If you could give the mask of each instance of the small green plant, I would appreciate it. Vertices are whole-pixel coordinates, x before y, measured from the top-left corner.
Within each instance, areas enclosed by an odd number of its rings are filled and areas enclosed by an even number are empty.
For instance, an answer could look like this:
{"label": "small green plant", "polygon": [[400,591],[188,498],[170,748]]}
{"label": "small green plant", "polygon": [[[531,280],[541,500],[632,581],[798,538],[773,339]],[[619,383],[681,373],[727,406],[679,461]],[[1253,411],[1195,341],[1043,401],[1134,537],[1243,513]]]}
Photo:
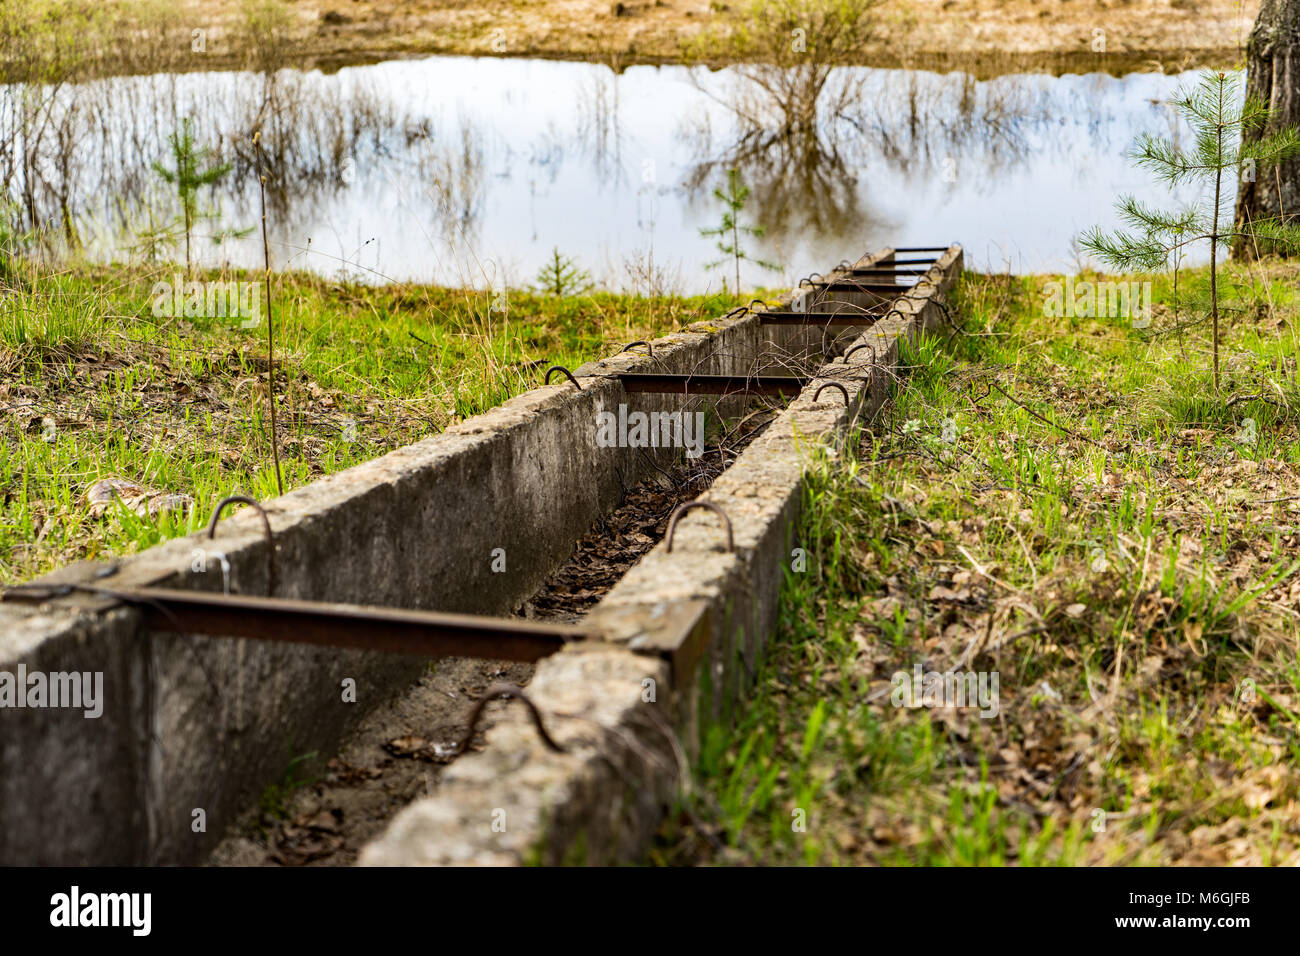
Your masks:
{"label": "small green plant", "polygon": [[734,291],[738,293],[741,288],[741,260],[751,262],[765,269],[775,271],[780,269],[779,265],[753,256],[743,249],[742,237],[762,238],[766,230],[761,226],[749,226],[740,223],[740,218],[750,191],[741,181],[739,170],[731,168],[728,172],[726,189],[716,188],[712,194],[724,207],[722,218],[718,226],[698,230],[702,238],[717,238],[716,247],[725,257],[705,264],[707,269],[714,269],[732,262],[735,270],[735,282]]}
{"label": "small green plant", "polygon": [[590,274],[578,267],[576,259],[564,256],[554,246],[551,259],[546,262],[538,272],[535,288],[541,292],[557,296],[580,294],[589,291],[592,286]]}
{"label": "small green plant", "polygon": [[298,776],[299,769],[317,759],[317,751],[295,757],[290,760],[280,781],[268,785],[262,793],[259,800],[259,808],[265,816],[278,820],[282,820],[288,818],[288,804],[294,792],[315,782],[320,778]]}
{"label": "small green plant", "polygon": [[196,145],[191,119],[185,117],[179,130],[172,133],[168,138],[175,168],[169,169],[156,161],[151,167],[168,183],[175,186],[182,211],[180,221],[184,231],[187,272],[191,267],[191,233],[195,221],[203,217],[198,206],[198,192],[202,187],[214,184],[230,171],[232,165],[224,163],[206,166],[210,150]]}
{"label": "small green plant", "polygon": [[[1164,269],[1173,257],[1176,272],[1187,245],[1209,241],[1210,320],[1212,324],[1213,381],[1216,392],[1220,389],[1219,360],[1220,330],[1219,326],[1218,251],[1245,234],[1233,226],[1230,205],[1234,198],[1227,177],[1258,176],[1262,171],[1300,153],[1300,133],[1292,126],[1251,141],[1243,141],[1243,133],[1266,128],[1271,112],[1255,97],[1242,99],[1240,74],[1206,71],[1193,90],[1181,90],[1174,99],[1178,114],[1193,127],[1193,145],[1187,150],[1169,140],[1146,135],[1139,141],[1132,154],[1137,166],[1151,171],[1170,188],[1198,182],[1213,199],[1192,203],[1172,211],[1159,210],[1127,194],[1117,204],[1118,215],[1131,231],[1106,233],[1097,227],[1081,236],[1080,245],[1098,256],[1107,264],[1122,271]],[[1300,250],[1300,230],[1277,220],[1257,220],[1250,224],[1250,233],[1278,250]]]}

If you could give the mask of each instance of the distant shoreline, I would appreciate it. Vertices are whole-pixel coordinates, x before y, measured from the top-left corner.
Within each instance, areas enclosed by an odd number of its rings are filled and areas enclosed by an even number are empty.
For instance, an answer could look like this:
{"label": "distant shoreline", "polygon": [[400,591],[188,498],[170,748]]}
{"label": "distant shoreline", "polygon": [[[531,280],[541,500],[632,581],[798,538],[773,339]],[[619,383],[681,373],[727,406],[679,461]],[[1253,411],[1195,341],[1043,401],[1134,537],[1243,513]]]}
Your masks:
{"label": "distant shoreline", "polygon": [[[844,62],[842,66],[857,66],[882,69],[912,69],[938,73],[965,72],[981,80],[1007,75],[1040,73],[1054,76],[1097,73],[1118,76],[1142,72],[1176,73],[1203,68],[1237,69],[1244,66],[1243,55],[1234,50],[1203,50],[1174,59],[1159,59],[1146,53],[1120,54],[925,54],[902,58],[885,54]],[[308,54],[291,58],[283,67],[306,71],[319,70],[327,75],[347,68],[435,56],[542,60],[589,63],[606,66],[619,73],[633,66],[701,66],[716,70],[746,61],[728,57],[694,62],[680,56],[595,57],[579,53],[556,51],[535,51],[499,54],[449,49],[445,50],[355,50],[330,54]],[[247,65],[237,56],[216,56],[178,72],[196,72],[245,69]],[[104,74],[117,75],[110,67]]]}
{"label": "distant shoreline", "polygon": [[[743,61],[732,50],[731,31],[744,22],[747,3],[692,0],[467,0],[457,5],[441,0],[301,1],[283,5],[284,16],[272,45],[276,67],[333,72],[345,67],[435,55],[548,59],[599,63],[619,72],[629,66],[702,64],[715,68]],[[969,73],[980,79],[1013,73],[1090,73],[1175,72],[1204,67],[1231,67],[1241,64],[1259,0],[1139,0],[1107,8],[1076,0],[882,0],[876,12],[877,38],[843,63],[847,65]],[[100,76],[251,68],[256,43],[237,0],[191,0],[168,12],[166,21],[135,21],[121,39],[157,53],[123,60],[109,51],[124,45],[110,42],[94,72]],[[204,34],[203,51],[190,51],[191,32]],[[132,0],[109,0],[124,11]]]}

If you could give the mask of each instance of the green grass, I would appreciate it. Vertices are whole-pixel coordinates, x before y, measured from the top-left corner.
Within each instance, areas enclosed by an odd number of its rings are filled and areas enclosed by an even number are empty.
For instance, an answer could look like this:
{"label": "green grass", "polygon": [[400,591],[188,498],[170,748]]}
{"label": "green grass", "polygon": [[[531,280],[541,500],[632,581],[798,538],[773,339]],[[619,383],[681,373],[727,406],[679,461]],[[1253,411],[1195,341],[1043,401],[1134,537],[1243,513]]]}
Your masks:
{"label": "green grass", "polygon": [[[218,498],[239,491],[263,500],[277,494],[267,423],[266,325],[245,329],[238,318],[154,317],[153,283],[172,280],[173,269],[90,268],[50,275],[15,267],[0,287],[0,585],[24,579],[74,559],[129,553],[201,527]],[[276,276],[273,287],[278,433],[285,490],[433,434],[540,384],[551,363],[573,368],[636,339],[653,337],[732,308],[736,301],[726,296],[644,298],[601,292],[567,298],[512,291],[502,312],[487,293],[410,285],[372,287],[291,274]],[[83,498],[95,480],[119,476],[156,491],[191,495],[196,505],[188,513],[140,517],[121,507],[96,518]],[[213,275],[205,278],[257,281],[258,275]]]}
{"label": "green grass", "polygon": [[[1168,281],[1154,281],[1158,321],[1146,332],[1118,319],[1047,319],[1040,279],[966,275],[953,296],[961,326],[906,350],[895,400],[854,455],[820,465],[811,477],[798,544],[809,551],[809,572],[786,576],[779,632],[759,672],[757,688],[736,724],[707,729],[692,796],[664,830],[651,859],[657,862],[955,865],[1286,863],[1299,861],[1300,618],[1300,417],[1296,407],[1294,266],[1233,266],[1223,392],[1213,394],[1204,328],[1174,333]],[[890,678],[920,662],[929,668],[999,672],[999,714],[985,721],[973,710],[892,707]],[[1204,272],[1181,276],[1180,297],[1199,284]]]}

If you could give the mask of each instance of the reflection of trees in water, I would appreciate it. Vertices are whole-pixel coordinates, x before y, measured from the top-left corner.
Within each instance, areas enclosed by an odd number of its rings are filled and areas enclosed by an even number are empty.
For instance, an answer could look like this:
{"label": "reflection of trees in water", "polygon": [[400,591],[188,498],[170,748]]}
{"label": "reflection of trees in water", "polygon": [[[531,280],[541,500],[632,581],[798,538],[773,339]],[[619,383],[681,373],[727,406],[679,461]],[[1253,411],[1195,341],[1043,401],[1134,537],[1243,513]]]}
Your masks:
{"label": "reflection of trees in water", "polygon": [[693,74],[694,83],[706,96],[725,107],[734,121],[728,145],[716,150],[709,118],[701,117],[682,134],[694,146],[695,160],[685,184],[690,195],[696,196],[728,169],[739,169],[751,193],[756,218],[776,239],[800,230],[812,230],[832,236],[841,235],[863,222],[864,212],[852,156],[844,150],[851,141],[841,123],[833,119],[850,108],[863,87],[864,76],[810,64],[788,68],[757,64],[736,67],[721,85],[696,70]]}
{"label": "reflection of trees in water", "polygon": [[260,131],[269,197],[277,214],[287,214],[290,206],[315,193],[330,192],[355,178],[359,164],[381,161],[397,148],[404,125],[387,99],[357,82],[340,89],[323,83],[322,78],[284,70],[271,76],[247,75],[239,77],[230,95],[217,102],[207,101],[202,114],[216,133],[213,141],[220,157],[232,164],[233,180],[256,180],[259,170],[253,136]]}
{"label": "reflection of trees in water", "polygon": [[749,131],[717,155],[695,161],[685,182],[688,192],[695,197],[729,169],[740,169],[744,183],[750,188],[754,218],[777,237],[800,230],[812,230],[834,236],[842,235],[862,221],[863,208],[855,174],[846,161],[837,140],[809,130]]}
{"label": "reflection of trees in water", "polygon": [[[142,90],[125,89],[121,81],[108,80],[82,86],[66,83],[15,83],[0,87],[0,196],[6,228],[18,233],[38,231],[52,238],[60,236],[75,245],[82,212],[98,199],[111,209],[110,198],[119,192],[119,186],[141,193],[146,187],[148,161],[163,158],[162,146],[130,173],[123,173],[124,156],[144,142],[165,143],[159,116],[138,114],[137,101]],[[167,85],[152,78],[141,83],[164,103],[170,99]],[[100,135],[106,130],[113,132],[110,142]]]}
{"label": "reflection of trees in water", "polygon": [[[327,77],[303,73],[165,74],[58,84],[0,84],[0,229],[45,230],[50,244],[90,243],[115,251],[129,237],[161,224],[175,211],[176,196],[161,186],[148,164],[167,155],[167,137],[187,115],[195,120],[199,142],[235,168],[204,201],[225,207],[229,226],[255,226],[257,171],[251,136],[260,129],[267,156],[269,217],[284,236],[329,233],[337,220],[343,256],[366,241],[355,224],[381,212],[390,221],[411,221],[418,241],[464,248],[479,239],[489,188],[498,189],[497,174],[517,176],[541,195],[564,169],[588,161],[593,181],[633,193],[641,245],[653,250],[661,202],[677,202],[667,171],[650,168],[636,136],[646,120],[629,106],[639,86],[622,86],[619,74],[594,64],[576,81],[569,114],[531,137],[500,125],[481,103],[468,118],[429,119],[402,106],[404,91],[372,85],[363,73]],[[906,179],[943,183],[948,170],[963,191],[978,190],[1055,148],[1081,179],[1092,169],[1080,151],[1121,151],[1142,128],[1161,132],[1170,124],[1165,107],[1111,78],[1011,76],[978,83],[969,76],[819,66],[794,57],[786,66],[743,65],[716,72],[691,71],[697,88],[722,107],[703,112],[681,131],[691,155],[687,199],[701,196],[731,168],[739,168],[752,193],[749,215],[769,228],[773,247],[819,235],[829,241],[888,230],[882,210],[895,204],[876,185]],[[667,108],[677,91],[666,89],[650,108]],[[1138,88],[1160,97],[1165,86],[1141,80]],[[527,226],[522,207],[511,225]]]}
{"label": "reflection of trees in water", "polygon": [[432,227],[444,241],[453,242],[457,239],[469,241],[476,235],[481,219],[485,196],[485,149],[482,131],[466,118],[461,118],[458,131],[441,141],[432,137],[423,141],[418,157],[418,181],[424,185],[427,199],[431,202]]}
{"label": "reflection of trees in water", "polygon": [[576,127],[576,139],[591,162],[594,173],[602,186],[626,184],[627,176],[622,164],[624,140],[619,108],[619,74],[597,67],[589,74],[577,95],[578,113]]}
{"label": "reflection of trees in water", "polygon": [[806,67],[785,71],[760,66],[735,69],[730,84],[714,84],[697,75],[697,86],[729,112],[733,126],[729,143],[716,150],[706,121],[686,130],[697,156],[686,186],[696,195],[725,169],[738,168],[751,189],[758,219],[776,235],[808,229],[838,236],[872,219],[870,181],[888,170],[910,178],[932,177],[971,184],[972,178],[1004,175],[1026,160],[1031,149],[1028,134],[1052,121],[1047,82],[1034,77],[1008,77],[982,84],[965,74],[936,75],[906,71],[880,71],[846,67],[819,71]]}
{"label": "reflection of trees in water", "polygon": [[872,148],[885,163],[908,174],[929,176],[948,172],[976,182],[1008,173],[1025,162],[1031,149],[1028,134],[1051,120],[1047,85],[1039,77],[1012,77],[981,83],[968,74],[939,75],[891,72],[880,75],[876,89],[848,117],[864,147]]}
{"label": "reflection of trees in water", "polygon": [[84,227],[91,233],[131,232],[144,219],[157,219],[169,197],[159,190],[149,164],[167,154],[167,138],[187,116],[194,120],[200,145],[212,148],[215,161],[232,163],[232,170],[210,196],[213,202],[238,196],[259,173],[253,134],[261,132],[270,213],[280,217],[313,193],[332,190],[346,183],[363,163],[379,163],[400,149],[404,125],[385,98],[356,82],[340,90],[337,79],[284,71],[268,75],[186,76],[166,75],[98,80],[74,85],[45,86],[14,84],[0,88],[0,196],[9,229],[63,235],[71,246]]}

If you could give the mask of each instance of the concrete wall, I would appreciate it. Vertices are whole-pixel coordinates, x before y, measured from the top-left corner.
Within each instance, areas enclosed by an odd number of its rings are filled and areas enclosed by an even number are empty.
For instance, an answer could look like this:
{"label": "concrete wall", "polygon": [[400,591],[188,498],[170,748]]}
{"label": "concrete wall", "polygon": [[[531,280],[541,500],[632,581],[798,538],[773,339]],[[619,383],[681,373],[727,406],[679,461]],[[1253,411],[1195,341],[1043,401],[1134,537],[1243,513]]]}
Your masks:
{"label": "concrete wall", "polygon": [[[310,752],[329,753],[370,708],[414,680],[425,662],[408,658],[285,644],[145,632],[135,611],[109,600],[74,595],[40,606],[0,603],[0,671],[100,671],[104,676],[106,711],[96,720],[66,711],[0,709],[0,864],[111,864],[198,862],[230,821],[269,783],[279,780],[292,758]],[[567,559],[575,542],[648,468],[637,450],[595,447],[596,413],[620,404],[646,411],[679,407],[678,396],[626,395],[614,379],[594,377],[619,370],[734,374],[763,371],[764,360],[804,351],[814,338],[800,329],[764,327],[750,314],[657,339],[653,358],[630,352],[579,368],[582,391],[565,382],[530,392],[439,434],[266,503],[276,540],[277,597],[501,615],[510,613]],[[153,585],[220,591],[222,576],[216,560],[195,572],[196,551],[225,553],[235,592],[266,594],[267,548],[257,516],[247,509],[222,521],[215,543],[200,534],[172,541],[121,562],[113,576],[99,579],[95,566],[75,566],[42,580],[58,579],[119,588]],[[507,573],[491,572],[493,548],[506,551]],[[357,704],[341,700],[345,677],[357,682]],[[206,814],[206,831],[194,832],[195,809]]]}

